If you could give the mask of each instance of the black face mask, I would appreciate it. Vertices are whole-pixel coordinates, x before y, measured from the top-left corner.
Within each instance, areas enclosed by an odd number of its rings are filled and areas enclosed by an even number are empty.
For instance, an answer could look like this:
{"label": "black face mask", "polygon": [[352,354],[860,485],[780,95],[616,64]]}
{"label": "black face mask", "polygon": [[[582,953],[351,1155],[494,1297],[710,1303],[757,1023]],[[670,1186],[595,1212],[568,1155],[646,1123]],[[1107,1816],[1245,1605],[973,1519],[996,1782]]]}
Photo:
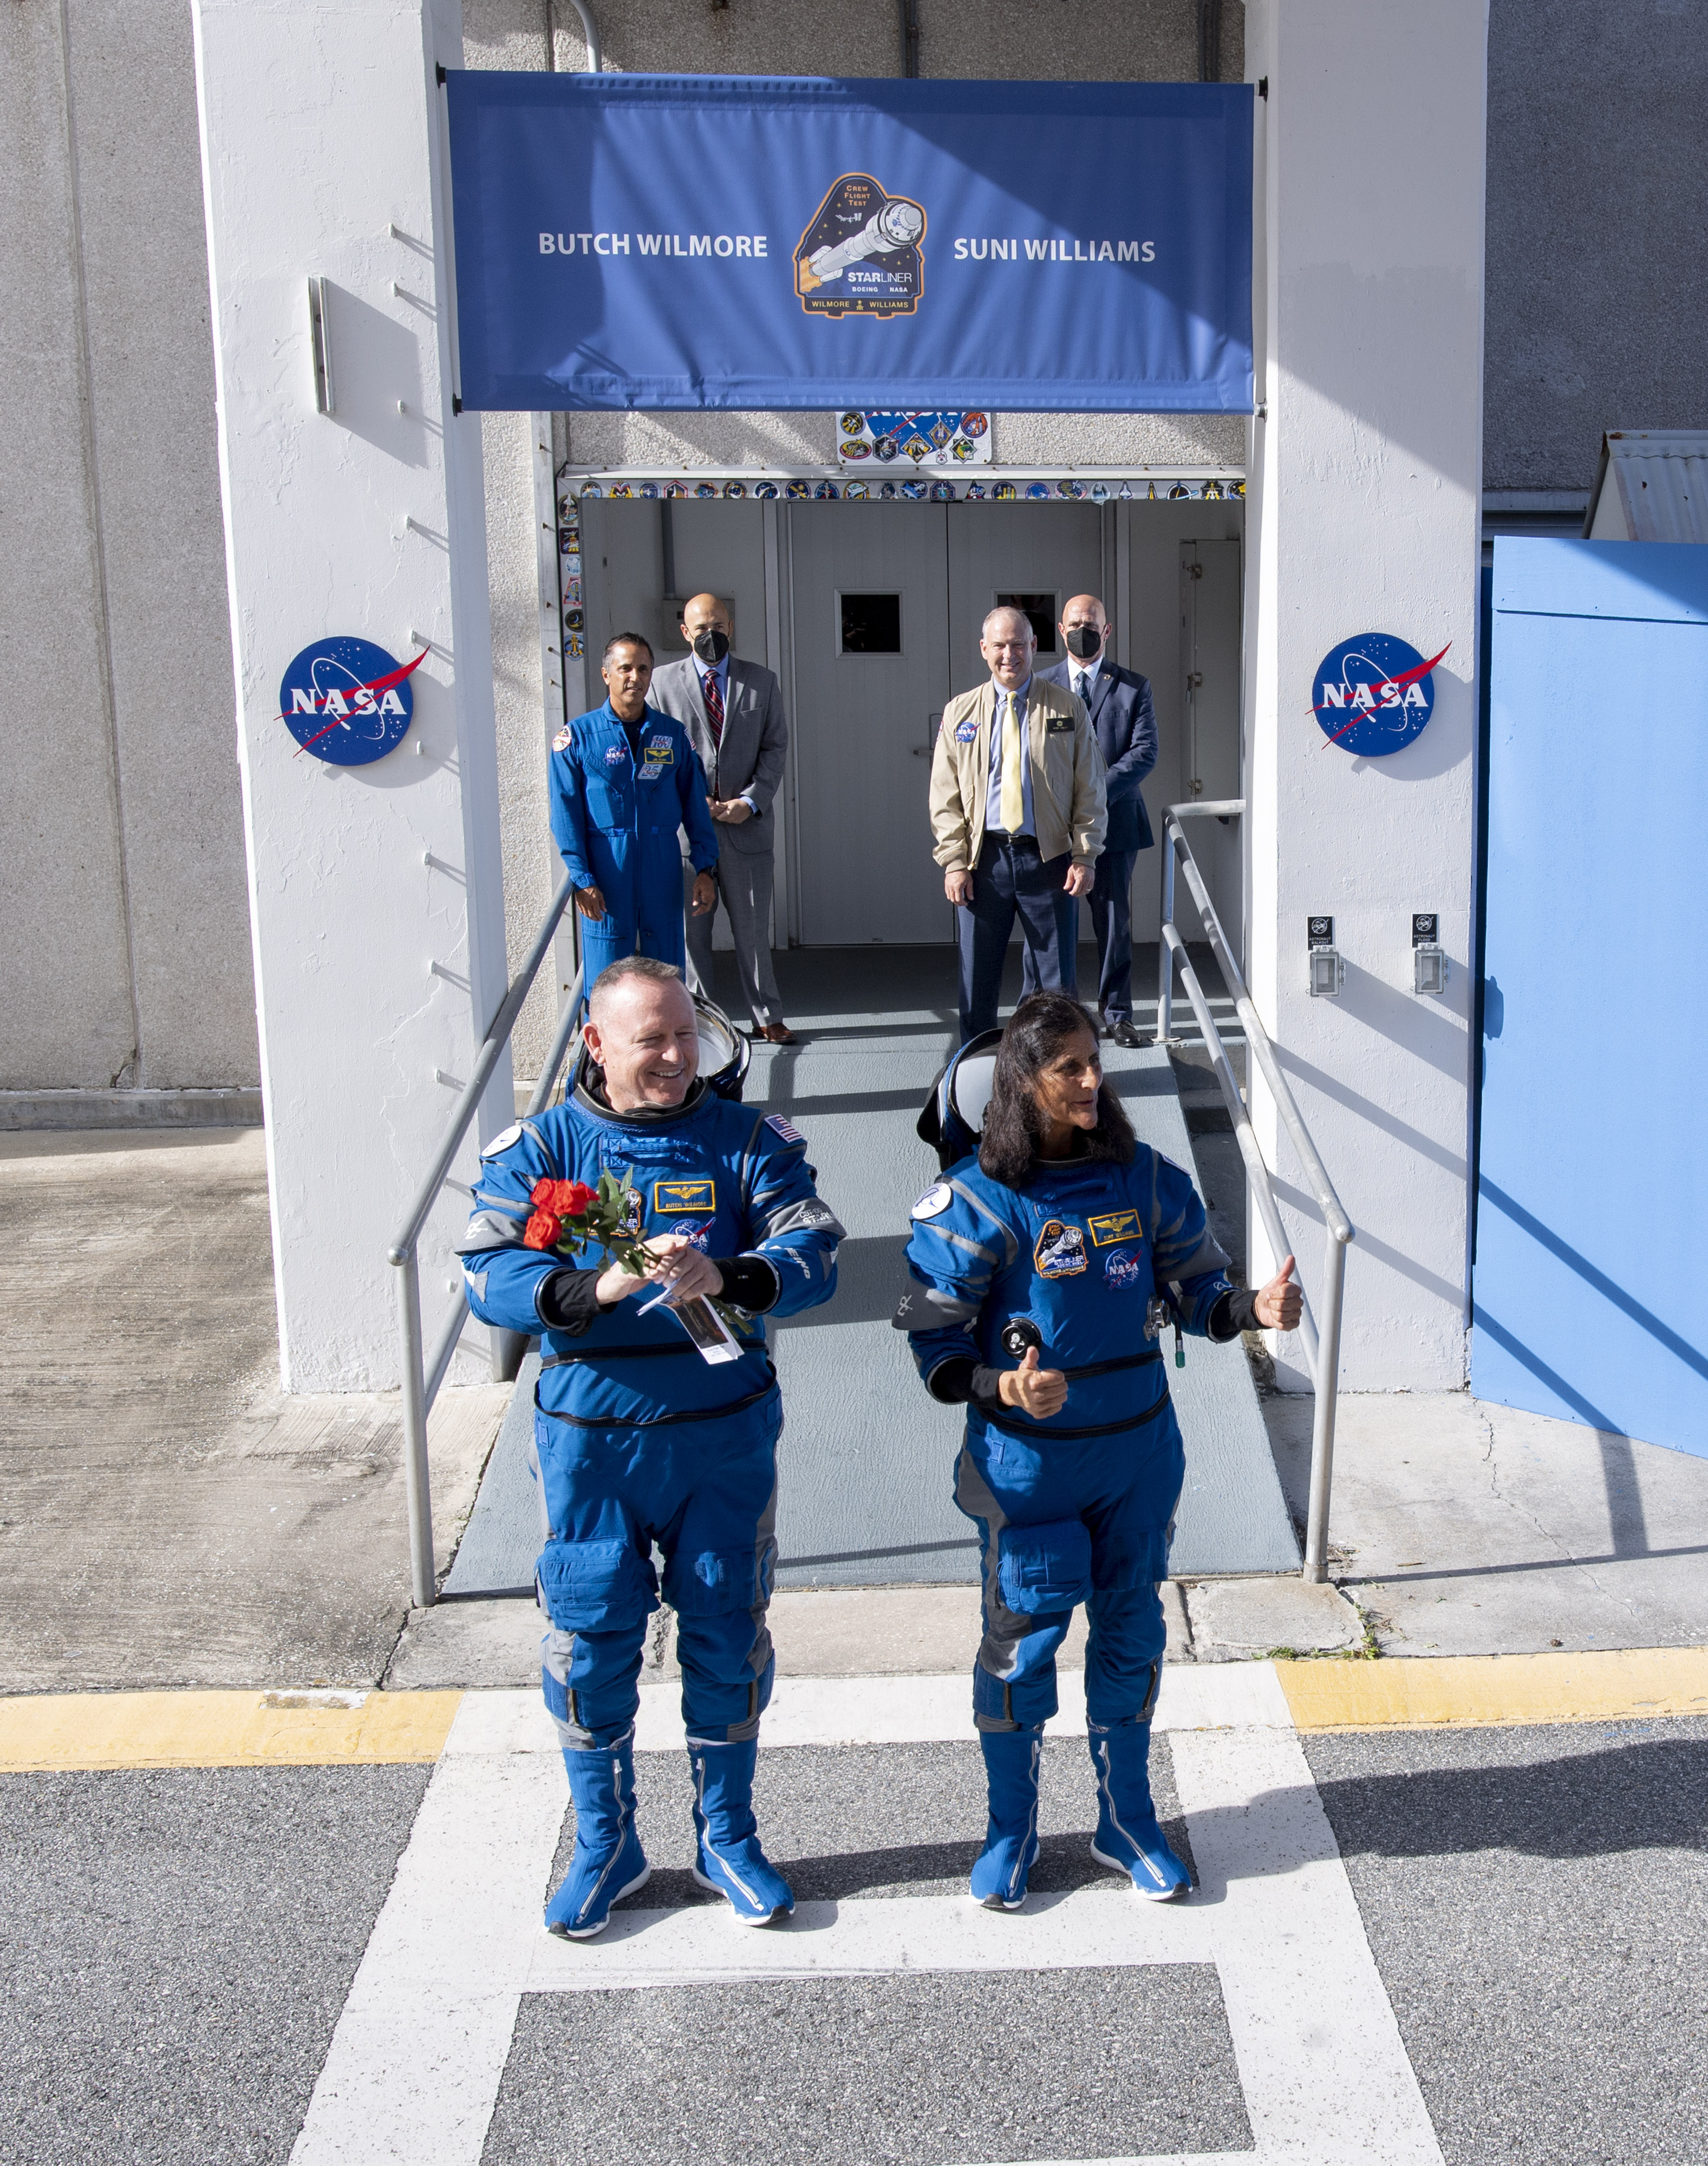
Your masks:
{"label": "black face mask", "polygon": [[1099,654],[1103,643],[1103,636],[1097,629],[1088,626],[1077,626],[1066,633],[1066,642],[1070,654],[1076,659],[1088,660]]}
{"label": "black face mask", "polygon": [[721,663],[728,652],[730,642],[727,635],[720,628],[713,626],[701,631],[695,637],[693,642],[694,651],[702,662],[712,666]]}

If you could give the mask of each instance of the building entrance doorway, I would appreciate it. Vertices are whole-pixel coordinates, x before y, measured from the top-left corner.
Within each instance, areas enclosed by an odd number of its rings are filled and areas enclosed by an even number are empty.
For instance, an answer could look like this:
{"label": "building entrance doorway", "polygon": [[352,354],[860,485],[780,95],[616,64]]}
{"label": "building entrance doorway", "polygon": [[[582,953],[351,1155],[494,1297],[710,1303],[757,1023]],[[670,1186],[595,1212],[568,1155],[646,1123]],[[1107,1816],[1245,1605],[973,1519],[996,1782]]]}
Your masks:
{"label": "building entrance doorway", "polygon": [[796,726],[796,804],[801,860],[800,937],[807,946],[944,943],[954,938],[953,919],[931,852],[926,790],[934,739],[947,700],[984,677],[977,642],[985,614],[1011,595],[1039,625],[1040,668],[1060,658],[1055,621],[1071,594],[1097,589],[1102,563],[1098,507],[902,503],[801,504],[790,508]]}
{"label": "building entrance doorway", "polygon": [[[602,697],[597,661],[605,639],[625,629],[644,631],[663,660],[684,652],[675,626],[682,597],[708,588],[732,604],[736,652],[773,669],[780,679],[792,736],[789,770],[776,801],[775,946],[948,945],[954,924],[932,854],[927,801],[930,752],[948,699],[981,681],[979,628],[991,606],[1012,599],[1039,627],[1040,668],[1062,660],[1055,625],[1066,600],[1078,591],[1100,594],[1114,625],[1111,657],[1151,680],[1160,757],[1144,792],[1155,828],[1169,802],[1239,795],[1243,769],[1240,633],[1244,505],[1236,498],[1086,502],[648,499],[584,497],[579,505],[585,617],[584,706]],[[1243,920],[1240,828],[1209,823],[1193,842],[1224,924],[1237,943]],[[1155,850],[1140,857],[1132,888],[1134,942],[1157,938],[1159,858]]]}

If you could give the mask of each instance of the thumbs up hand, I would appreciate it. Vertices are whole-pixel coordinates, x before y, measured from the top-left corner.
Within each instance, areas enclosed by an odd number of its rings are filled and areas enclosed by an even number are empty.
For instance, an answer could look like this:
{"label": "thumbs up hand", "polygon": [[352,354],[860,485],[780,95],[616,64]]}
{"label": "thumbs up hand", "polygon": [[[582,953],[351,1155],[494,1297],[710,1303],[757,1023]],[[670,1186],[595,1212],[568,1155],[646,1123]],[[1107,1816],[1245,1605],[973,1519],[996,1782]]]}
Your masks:
{"label": "thumbs up hand", "polygon": [[1048,1418],[1060,1410],[1067,1394],[1067,1381],[1060,1370],[1040,1368],[1039,1349],[1029,1346],[1018,1369],[1002,1372],[998,1390],[1003,1404],[1023,1412],[1034,1419]]}
{"label": "thumbs up hand", "polygon": [[1303,1302],[1300,1289],[1293,1281],[1296,1262],[1290,1254],[1284,1260],[1278,1273],[1258,1292],[1254,1299],[1257,1320],[1264,1328],[1289,1331],[1297,1329],[1302,1318]]}

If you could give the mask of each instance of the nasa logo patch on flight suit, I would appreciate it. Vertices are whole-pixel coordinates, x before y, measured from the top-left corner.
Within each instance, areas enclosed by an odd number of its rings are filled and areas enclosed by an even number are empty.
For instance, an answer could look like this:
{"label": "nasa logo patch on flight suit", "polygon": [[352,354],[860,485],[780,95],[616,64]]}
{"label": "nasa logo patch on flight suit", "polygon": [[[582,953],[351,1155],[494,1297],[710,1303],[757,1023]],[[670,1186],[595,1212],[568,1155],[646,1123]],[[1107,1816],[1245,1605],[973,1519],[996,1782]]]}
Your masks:
{"label": "nasa logo patch on flight suit", "polygon": [[1116,1249],[1108,1255],[1104,1263],[1105,1277],[1111,1287],[1119,1290],[1129,1290],[1140,1286],[1143,1277],[1142,1259],[1124,1249]]}
{"label": "nasa logo patch on flight suit", "polygon": [[[627,747],[622,745],[614,745],[607,748],[605,758],[607,763],[614,765],[622,763],[627,756]],[[568,742],[568,734],[566,731],[560,741],[560,746]]]}
{"label": "nasa logo patch on flight suit", "polygon": [[1087,1222],[1093,1244],[1099,1247],[1110,1245],[1118,1242],[1137,1240],[1141,1234],[1140,1218],[1138,1211],[1131,1209],[1091,1216]]}
{"label": "nasa logo patch on flight suit", "polygon": [[711,1180],[674,1181],[659,1180],[653,1183],[653,1209],[661,1216],[674,1213],[714,1213],[717,1208],[715,1183]]}
{"label": "nasa logo patch on flight suit", "polygon": [[713,1221],[709,1219],[701,1223],[690,1219],[684,1219],[671,1226],[669,1230],[671,1234],[685,1239],[701,1254],[709,1254],[710,1239]]}
{"label": "nasa logo patch on flight suit", "polygon": [[1039,1276],[1051,1280],[1084,1273],[1087,1267],[1085,1235],[1081,1227],[1056,1219],[1045,1221],[1034,1249],[1034,1267]]}

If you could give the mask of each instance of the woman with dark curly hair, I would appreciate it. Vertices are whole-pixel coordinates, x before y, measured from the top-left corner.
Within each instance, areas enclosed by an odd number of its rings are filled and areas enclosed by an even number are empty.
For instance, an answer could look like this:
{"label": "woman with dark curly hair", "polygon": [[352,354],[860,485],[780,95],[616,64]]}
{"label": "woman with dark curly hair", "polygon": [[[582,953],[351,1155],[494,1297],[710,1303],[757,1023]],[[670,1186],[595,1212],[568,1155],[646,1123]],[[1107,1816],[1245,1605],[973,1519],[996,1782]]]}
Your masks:
{"label": "woman with dark curly hair", "polygon": [[1043,991],[1022,1002],[1002,1036],[979,1150],[949,1170],[915,1205],[907,1254],[912,1284],[896,1316],[933,1397],[968,1407],[954,1499],[980,1530],[984,1635],[974,1668],[974,1716],[988,1773],[989,1819],[970,1892],[986,1908],[1018,1909],[1035,1855],[1039,1760],[1043,1725],[1057,1709],[1055,1656],[1078,1603],[1087,1607],[1086,1698],[1100,1815],[1091,1853],[1150,1899],[1169,1900],[1190,1884],[1156,1822],[1148,1779],[1150,1733],[1166,1634],[1159,1594],[1183,1471],[1183,1453],[1158,1340],[1167,1322],[1220,1341],[1252,1327],[1294,1329],[1302,1307],[1291,1258],[1257,1294],[1233,1286],[1188,1174],[1139,1140],[1104,1078],[1089,1017],[1066,994]]}

